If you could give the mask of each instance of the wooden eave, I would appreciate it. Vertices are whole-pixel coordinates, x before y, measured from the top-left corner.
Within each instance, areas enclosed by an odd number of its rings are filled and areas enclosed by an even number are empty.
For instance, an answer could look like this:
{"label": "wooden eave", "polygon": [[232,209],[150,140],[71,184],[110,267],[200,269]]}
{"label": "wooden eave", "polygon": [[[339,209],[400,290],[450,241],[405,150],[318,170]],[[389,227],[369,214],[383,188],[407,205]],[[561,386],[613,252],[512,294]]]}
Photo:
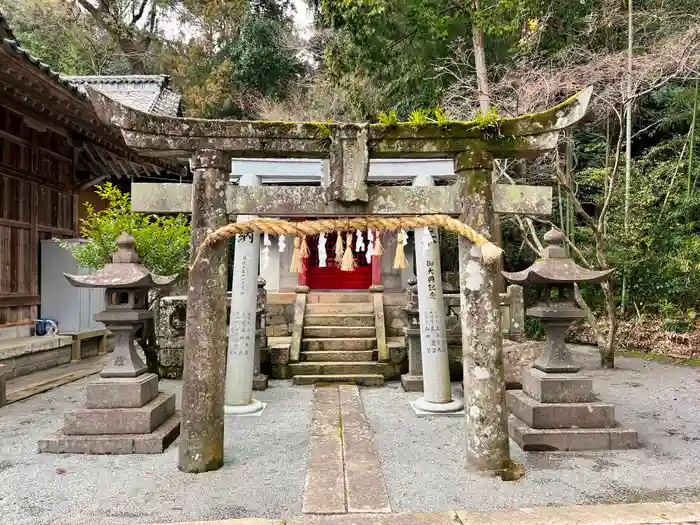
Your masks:
{"label": "wooden eave", "polygon": [[[132,172],[149,174],[175,170],[175,166],[163,161],[146,160],[127,146],[119,130],[100,121],[90,100],[76,89],[62,80],[44,64],[33,58],[13,41],[6,39],[0,42],[0,103],[25,117],[41,123],[72,141],[81,150],[81,164],[90,170],[93,179],[74,182],[79,187],[86,187],[97,181],[112,176],[120,178]],[[124,168],[130,166],[130,171]]]}

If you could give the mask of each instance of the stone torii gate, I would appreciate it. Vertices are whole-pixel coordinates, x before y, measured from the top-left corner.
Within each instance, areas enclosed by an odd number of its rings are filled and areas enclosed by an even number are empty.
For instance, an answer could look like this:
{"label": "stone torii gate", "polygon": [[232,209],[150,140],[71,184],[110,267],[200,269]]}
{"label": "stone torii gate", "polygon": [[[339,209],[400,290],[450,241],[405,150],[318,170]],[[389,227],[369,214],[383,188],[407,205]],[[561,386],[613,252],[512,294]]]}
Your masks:
{"label": "stone torii gate", "polygon": [[[250,215],[273,217],[386,216],[440,214],[455,216],[485,237],[491,237],[492,213],[546,214],[551,208],[551,189],[490,184],[493,158],[528,158],[555,148],[559,132],[583,118],[593,89],[589,88],[557,106],[539,113],[490,123],[484,121],[436,123],[413,126],[402,123],[390,126],[378,124],[263,122],[172,118],[142,113],[126,107],[92,89],[88,91],[101,119],[121,129],[126,144],[144,156],[190,158],[195,177],[192,185],[155,185],[149,201],[161,212],[192,211],[192,247],[193,255],[208,234],[229,222],[231,216]],[[226,244],[222,243],[206,250],[190,270],[186,329],[179,467],[184,472],[205,472],[223,466],[225,337],[226,333]],[[484,264],[480,248],[462,237],[459,243],[461,312],[466,424],[466,453],[469,467],[501,474],[510,468],[510,461],[497,280],[498,264]],[[230,157],[290,157],[327,158],[329,162],[320,186],[235,186],[229,183]],[[385,157],[443,158],[453,156],[456,181],[452,186],[401,187],[373,186],[366,184],[370,158]]]}

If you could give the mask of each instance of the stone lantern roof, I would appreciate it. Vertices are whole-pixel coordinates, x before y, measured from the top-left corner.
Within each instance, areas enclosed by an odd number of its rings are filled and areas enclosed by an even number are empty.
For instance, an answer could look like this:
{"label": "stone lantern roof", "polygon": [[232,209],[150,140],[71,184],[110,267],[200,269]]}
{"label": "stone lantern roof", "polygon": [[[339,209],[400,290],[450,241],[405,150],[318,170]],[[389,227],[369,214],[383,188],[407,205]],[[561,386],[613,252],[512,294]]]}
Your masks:
{"label": "stone lantern roof", "polygon": [[161,276],[150,273],[138,260],[138,256],[134,248],[134,238],[123,232],[116,240],[118,250],[111,256],[113,261],[91,275],[74,275],[63,273],[72,285],[78,287],[105,288],[139,288],[162,287],[166,286],[175,280],[177,276]]}
{"label": "stone lantern roof", "polygon": [[542,284],[594,283],[603,281],[612,273],[612,269],[599,271],[583,268],[566,255],[563,233],[553,227],[543,238],[547,244],[542,258],[538,258],[531,266],[519,272],[502,272],[508,281],[518,284],[525,284],[529,283]]}

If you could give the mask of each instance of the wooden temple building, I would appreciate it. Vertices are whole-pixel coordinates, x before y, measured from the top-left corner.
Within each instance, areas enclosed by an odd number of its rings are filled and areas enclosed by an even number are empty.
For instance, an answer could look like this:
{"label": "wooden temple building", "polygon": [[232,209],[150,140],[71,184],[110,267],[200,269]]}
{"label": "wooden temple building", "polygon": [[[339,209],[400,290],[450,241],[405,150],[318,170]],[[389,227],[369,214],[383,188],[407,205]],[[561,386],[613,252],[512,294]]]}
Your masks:
{"label": "wooden temple building", "polygon": [[131,181],[146,178],[158,180],[181,180],[180,168],[155,159],[145,159],[127,148],[119,131],[102,124],[85,94],[84,85],[89,84],[106,92],[120,91],[114,97],[137,108],[177,116],[180,112],[180,97],[168,89],[166,77],[63,77],[26,51],[0,12],[0,338],[29,336],[35,321],[41,314],[40,293],[40,242],[45,239],[78,237],[79,231],[79,216],[84,201],[90,200],[91,187],[109,178],[127,188]]}

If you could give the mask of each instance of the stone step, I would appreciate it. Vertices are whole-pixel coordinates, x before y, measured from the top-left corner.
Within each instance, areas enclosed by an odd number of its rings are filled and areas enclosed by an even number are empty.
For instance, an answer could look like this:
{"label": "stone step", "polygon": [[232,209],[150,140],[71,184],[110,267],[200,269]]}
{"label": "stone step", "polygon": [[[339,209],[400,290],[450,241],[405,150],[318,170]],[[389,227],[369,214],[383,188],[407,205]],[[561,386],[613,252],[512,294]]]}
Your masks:
{"label": "stone step", "polygon": [[610,428],[533,429],[529,427],[515,416],[509,415],[509,436],[525,451],[586,451],[634,449],[639,447],[637,434],[635,430],[620,427]]}
{"label": "stone step", "polygon": [[311,338],[342,338],[365,337],[376,337],[376,330],[374,326],[304,326],[303,331],[304,337]]}
{"label": "stone step", "polygon": [[307,303],[325,303],[329,304],[346,303],[371,303],[371,294],[366,292],[312,292],[308,294],[308,299]]}
{"label": "stone step", "polygon": [[354,383],[363,386],[384,386],[384,377],[379,374],[343,374],[341,375],[299,375],[293,377],[292,384],[297,386],[306,385],[310,385],[318,383]]}
{"label": "stone step", "polygon": [[333,350],[373,350],[377,345],[376,337],[356,337],[354,338],[303,338],[301,342],[301,349],[310,351]]}
{"label": "stone step", "polygon": [[96,409],[79,408],[64,414],[63,434],[68,435],[137,434],[147,434],[152,432],[175,413],[175,396],[171,394],[160,393],[153,401],[139,408],[118,408]]}
{"label": "stone step", "polygon": [[319,361],[313,362],[307,361],[289,365],[294,375],[357,375],[355,374],[365,375],[380,374],[386,379],[391,378],[394,372],[394,367],[389,363],[382,363],[371,361],[339,362],[327,362]]}
{"label": "stone step", "polygon": [[82,454],[159,454],[165,451],[179,436],[180,428],[180,412],[175,412],[171,417],[151,433],[143,434],[80,435],[66,435],[58,432],[38,441],[39,453]]}
{"label": "stone step", "polygon": [[300,354],[301,361],[318,362],[318,361],[327,362],[346,362],[369,361],[373,361],[377,359],[377,350],[359,350],[353,351],[349,351],[302,351]]}
{"label": "stone step", "polygon": [[363,327],[375,326],[375,321],[374,314],[351,314],[339,313],[337,314],[309,314],[305,315],[304,322],[304,326],[365,326]]}
{"label": "stone step", "polygon": [[597,402],[579,403],[540,403],[527,395],[521,390],[509,390],[507,394],[507,404],[510,411],[519,419],[533,429],[601,428],[610,428],[615,426],[614,406],[609,404]]}
{"label": "stone step", "polygon": [[307,303],[306,308],[306,314],[340,314],[355,313],[374,314],[374,308],[372,303],[361,303]]}

